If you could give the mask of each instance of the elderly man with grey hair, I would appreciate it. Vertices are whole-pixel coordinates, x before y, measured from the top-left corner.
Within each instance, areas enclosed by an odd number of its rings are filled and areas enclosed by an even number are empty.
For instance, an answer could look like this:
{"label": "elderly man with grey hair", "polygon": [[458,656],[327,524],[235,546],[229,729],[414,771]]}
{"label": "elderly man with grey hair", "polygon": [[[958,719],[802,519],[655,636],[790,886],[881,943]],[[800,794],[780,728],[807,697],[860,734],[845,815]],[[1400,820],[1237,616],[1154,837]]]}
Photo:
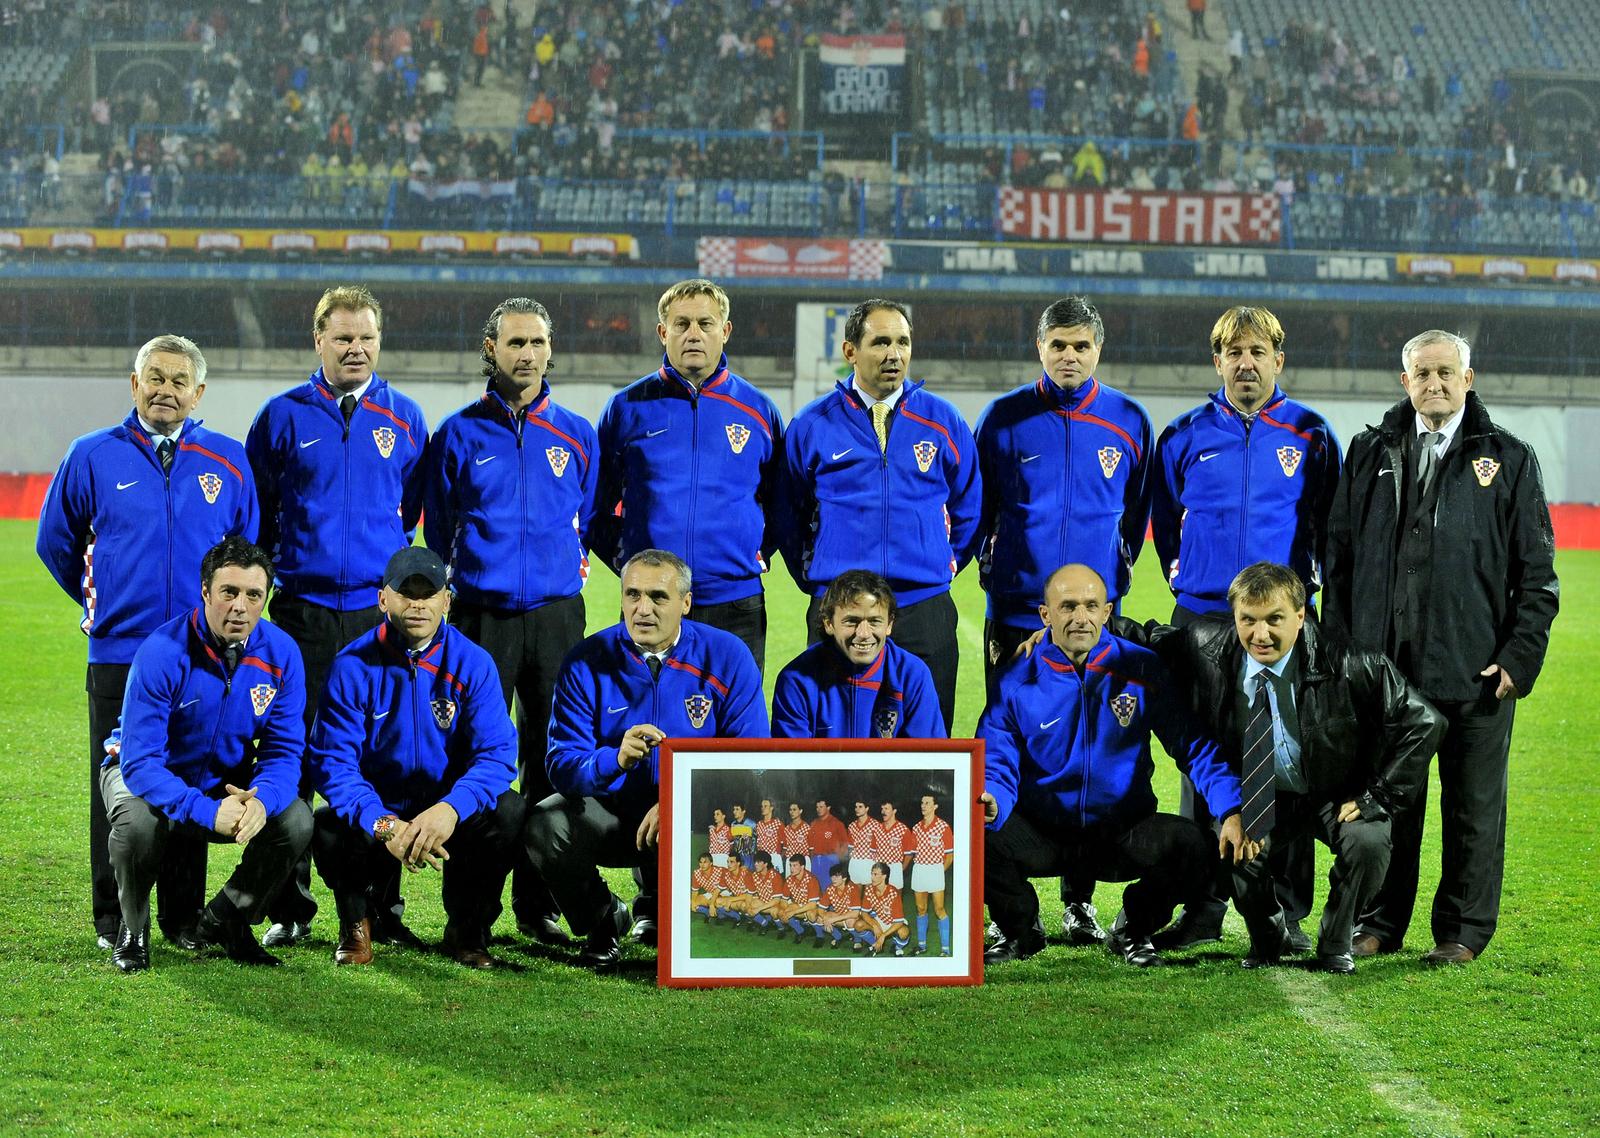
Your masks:
{"label": "elderly man with grey hair", "polygon": [[[1475,392],[1469,344],[1451,332],[1431,329],[1412,338],[1403,349],[1401,382],[1407,397],[1353,440],[1329,518],[1324,621],[1362,647],[1383,651],[1442,714],[1447,724],[1438,749],[1441,807],[1442,872],[1431,910],[1434,948],[1422,958],[1430,964],[1465,964],[1482,954],[1496,929],[1503,876],[1509,744],[1516,700],[1531,692],[1543,662],[1559,599],[1552,526],[1536,457],[1528,445],[1494,423]],[[1393,818],[1393,854],[1384,885],[1360,924],[1352,948],[1357,957],[1401,949],[1417,892],[1426,777],[1418,793]]]}
{"label": "elderly man with grey hair", "polygon": [[[50,486],[37,530],[37,554],[60,586],[81,610],[79,626],[87,636],[91,910],[101,948],[112,948],[121,922],[116,883],[108,853],[109,826],[99,780],[107,739],[116,727],[134,654],[154,630],[200,603],[200,566],[205,553],[225,537],[236,534],[254,542],[259,528],[257,494],[242,444],[205,428],[191,416],[204,396],[207,370],[200,348],[182,335],[164,334],[148,341],[137,351],[130,379],[133,409],[121,423],[83,435],[72,443]],[[204,844],[169,842],[159,889],[158,923],[169,938],[183,942],[198,916],[204,885]]]}
{"label": "elderly man with grey hair", "polygon": [[634,867],[640,891],[633,908],[634,933],[642,942],[653,943],[656,930],[658,771],[656,746],[665,738],[765,738],[769,733],[761,676],[750,651],[738,636],[685,618],[692,604],[690,567],[673,553],[648,548],[632,555],[621,570],[621,622],[582,641],[566,658],[558,675],[550,720],[546,768],[555,792],[530,810],[524,833],[531,861],[548,882],[575,933],[588,936],[579,962],[595,968],[613,967],[620,959],[620,938],[630,925],[628,910],[601,880],[597,866]]}

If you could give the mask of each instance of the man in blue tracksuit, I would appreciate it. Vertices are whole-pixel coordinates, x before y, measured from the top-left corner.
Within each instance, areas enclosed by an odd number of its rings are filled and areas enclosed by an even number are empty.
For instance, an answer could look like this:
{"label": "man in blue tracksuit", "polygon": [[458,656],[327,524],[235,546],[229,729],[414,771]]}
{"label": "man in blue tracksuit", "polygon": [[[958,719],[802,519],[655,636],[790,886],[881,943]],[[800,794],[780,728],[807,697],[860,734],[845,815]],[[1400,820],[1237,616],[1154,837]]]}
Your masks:
{"label": "man in blue tracksuit", "polygon": [[[1161,564],[1176,600],[1171,623],[1182,628],[1204,614],[1229,612],[1228,588],[1241,568],[1262,561],[1288,565],[1299,574],[1311,598],[1320,584],[1327,520],[1339,479],[1341,453],[1331,427],[1319,413],[1287,398],[1275,382],[1284,364],[1282,324],[1267,308],[1241,306],[1227,310],[1211,331],[1212,359],[1223,385],[1204,404],[1174,419],[1158,440],[1151,530]],[[1296,924],[1311,911],[1311,847],[1298,841],[1272,849],[1282,902],[1295,942],[1306,941]],[[1157,941],[1164,947],[1177,947],[1219,938],[1229,884],[1220,876],[1205,903],[1191,910]],[[1211,820],[1185,780],[1181,809],[1205,827]]]}
{"label": "man in blue tracksuit", "polygon": [[864,570],[847,570],[834,579],[823,596],[820,612],[824,638],[801,653],[779,673],[774,691],[771,726],[775,738],[947,738],[931,675],[926,664],[890,639],[897,614],[895,595],[881,575]]}
{"label": "man in blue tracksuit", "polygon": [[781,530],[783,425],[773,400],[730,370],[723,348],[732,332],[728,295],[710,280],[692,279],[671,286],[658,300],[658,334],[665,351],[660,369],[625,387],[609,401],[599,422],[600,460],[599,513],[594,535],[595,553],[614,568],[644,548],[669,550],[689,563],[695,584],[693,620],[737,634],[764,669],[766,618],[762,581]]}
{"label": "man in blue tracksuit", "polygon": [[[988,598],[984,632],[986,689],[992,699],[999,677],[1022,642],[1040,631],[1038,611],[1046,578],[1058,566],[1069,563],[1089,564],[1105,581],[1113,608],[1127,592],[1148,525],[1154,448],[1149,418],[1139,403],[1100,382],[1095,375],[1104,341],[1104,323],[1098,311],[1085,297],[1073,296],[1052,302],[1039,317],[1035,343],[1044,374],[994,401],[978,420],[976,432],[984,494],[980,578]],[[1093,904],[1093,880],[1062,880],[1063,933],[1070,944],[1100,943],[1106,938]]]}
{"label": "man in blue tracksuit", "polygon": [[857,305],[846,319],[842,351],[855,373],[795,415],[785,443],[786,477],[791,503],[783,549],[786,562],[800,587],[813,595],[807,618],[809,639],[820,639],[817,611],[828,583],[849,568],[870,567],[886,578],[899,599],[896,642],[930,666],[947,730],[953,719],[959,652],[951,581],[977,549],[982,492],[976,446],[965,420],[952,404],[906,378],[911,356],[911,324],[904,304],[876,298]]}
{"label": "man in blue tracksuit", "polygon": [[[1104,627],[1111,613],[1104,582],[1087,566],[1068,564],[1051,576],[1039,615],[1051,628],[1048,640],[1002,676],[997,695],[984,711],[977,733],[986,747],[984,894],[1003,939],[987,956],[994,961],[1027,958],[1045,947],[1037,896],[1027,879],[1078,870],[1099,880],[1127,881],[1122,910],[1108,933],[1107,948],[1137,967],[1163,963],[1148,937],[1168,921],[1176,904],[1199,895],[1218,856],[1251,858],[1256,853],[1240,827],[1240,785],[1213,741],[1199,732],[1155,653],[1111,635]],[[1192,821],[1156,811],[1149,740],[1153,731],[1178,764],[1192,775],[1222,823],[1214,854],[1207,834]]]}
{"label": "man in blue tracksuit", "polygon": [[[506,704],[516,699],[519,785],[526,805],[536,804],[552,792],[544,767],[549,709],[562,659],[584,636],[586,613],[581,591],[588,572],[586,547],[595,513],[599,455],[596,432],[589,422],[553,401],[547,377],[553,348],[553,326],[546,306],[527,298],[509,298],[496,307],[484,325],[482,347],[487,388],[483,396],[442,421],[428,448],[424,531],[428,545],[450,564],[455,597],[451,622],[493,657]],[[551,891],[520,855],[512,877],[512,908],[521,932],[548,943],[567,943]]]}
{"label": "man in blue tracksuit", "polygon": [[642,890],[635,902],[636,936],[650,944],[655,936],[659,773],[655,747],[663,738],[767,738],[768,723],[760,675],[745,644],[730,633],[684,619],[692,603],[690,570],[683,561],[665,550],[643,550],[626,562],[621,573],[622,622],[580,642],[562,666],[552,707],[547,768],[555,793],[529,811],[525,836],[530,858],[548,881],[575,932],[589,936],[579,962],[596,968],[611,967],[620,959],[620,937],[628,927],[628,912],[601,879],[596,866],[633,866]]}
{"label": "man in blue tracksuit", "polygon": [[[131,380],[134,409],[120,424],[75,439],[50,485],[37,530],[37,554],[56,581],[82,611],[79,626],[88,637],[87,670],[90,775],[89,824],[92,917],[102,947],[111,948],[120,922],[116,883],[107,853],[108,824],[99,782],[106,741],[118,724],[130,666],[139,647],[156,628],[193,608],[200,600],[200,565],[206,551],[230,533],[255,540],[259,522],[256,492],[243,446],[190,418],[205,393],[206,363],[197,345],[182,336],[162,335],[144,344],[136,354]],[[204,847],[180,838],[166,847],[175,875],[162,880],[160,926],[172,938],[193,922],[204,891]]]}
{"label": "man in blue tracksuit", "polygon": [[270,587],[271,565],[263,549],[232,535],[206,553],[200,565],[201,605],[157,628],[137,651],[129,675],[119,731],[108,744],[100,781],[109,823],[108,849],[117,887],[122,925],[112,960],[125,973],[149,968],[149,894],[169,839],[180,832],[203,841],[231,841],[245,848],[238,866],[202,914],[186,947],[221,946],[240,964],[275,965],[280,962],[257,943],[250,927],[262,919],[267,903],[305,849],[311,833],[310,810],[298,796],[304,736],[304,685],[299,652],[292,640],[261,618]]}
{"label": "man in blue tracksuit", "polygon": [[516,744],[493,659],[459,631],[442,623],[451,603],[443,561],[431,550],[415,546],[395,553],[386,566],[380,598],[385,621],[349,645],[334,660],[319,706],[310,752],[317,787],[329,804],[317,811],[314,846],[318,871],[334,895],[341,926],[334,962],[346,966],[372,963],[372,910],[383,901],[389,877],[401,864],[414,871],[443,864],[442,898],[447,920],[443,949],[461,965],[483,969],[496,965],[486,948],[523,818],[522,798],[511,789]]}
{"label": "man in blue tracksuit", "polygon": [[[277,578],[271,618],[298,643],[306,666],[308,730],[329,665],[343,646],[378,623],[377,594],[384,565],[395,551],[411,543],[421,507],[421,461],[428,435],[420,406],[375,373],[381,348],[382,310],[378,300],[363,286],[342,286],[325,290],[313,313],[313,343],[321,364],[307,381],[266,401],[248,432],[246,445],[262,506],[262,543],[273,556]],[[263,939],[268,946],[295,944],[306,937],[317,906],[311,895],[308,858],[269,908],[273,924]]]}

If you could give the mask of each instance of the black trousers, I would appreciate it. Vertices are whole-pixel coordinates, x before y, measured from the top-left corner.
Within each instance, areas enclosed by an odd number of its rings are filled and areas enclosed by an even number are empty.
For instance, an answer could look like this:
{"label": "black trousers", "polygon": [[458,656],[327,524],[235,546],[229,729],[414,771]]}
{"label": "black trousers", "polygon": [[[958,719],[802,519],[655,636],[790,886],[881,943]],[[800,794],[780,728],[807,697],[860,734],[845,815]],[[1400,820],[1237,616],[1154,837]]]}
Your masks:
{"label": "black trousers", "polygon": [[[149,896],[161,866],[164,850],[174,836],[182,835],[197,843],[230,842],[234,840],[192,823],[175,823],[127,789],[118,766],[105,767],[101,780],[110,822],[109,852],[116,876],[121,920],[132,930],[147,928],[150,919]],[[267,903],[305,850],[311,835],[311,814],[304,802],[296,798],[281,812],[269,818],[261,831],[245,847],[237,868],[209,906],[220,919],[257,923],[265,913]]]}
{"label": "black trousers", "polygon": [[[954,717],[956,685],[959,663],[959,643],[957,635],[957,612],[951,593],[945,592],[899,609],[893,626],[892,639],[901,647],[926,663],[931,671],[946,730],[950,732]],[[807,611],[808,644],[821,641],[821,597],[813,597]]]}
{"label": "black trousers", "polygon": [[1028,878],[1059,876],[1070,872],[1100,881],[1131,881],[1122,894],[1127,934],[1142,939],[1169,922],[1176,905],[1193,901],[1205,887],[1208,861],[1219,860],[1206,832],[1189,820],[1158,812],[1125,828],[1101,827],[1094,831],[1062,831],[1036,822],[1020,811],[1014,811],[999,831],[985,830],[984,871],[984,898],[993,920],[1008,939],[1042,939],[1038,897]]}
{"label": "black trousers", "polygon": [[[1273,843],[1265,865],[1270,868],[1279,904],[1286,920],[1298,923],[1311,913],[1315,864],[1314,848],[1309,836],[1297,837]],[[1233,891],[1230,869],[1219,862],[1216,873],[1209,879],[1204,898],[1191,908],[1193,917],[1207,924],[1220,925],[1225,916],[1228,900]],[[1214,832],[1219,824],[1187,774],[1180,777],[1180,815],[1193,820],[1204,829]],[[1170,622],[1176,627],[1185,627],[1202,619],[1203,615],[1176,604]]]}
{"label": "black trousers", "polygon": [[[323,688],[334,657],[345,645],[377,625],[383,617],[378,606],[344,611],[336,610],[282,593],[272,599],[271,620],[295,641],[301,652],[305,673],[306,697],[305,720],[308,742]],[[300,922],[308,925],[317,913],[317,903],[311,893],[310,852],[301,857],[283,887],[269,904],[269,916],[274,923]],[[313,774],[308,761],[302,761],[301,798],[309,805],[313,798]],[[395,909],[394,920],[400,920],[400,908]]]}
{"label": "black trousers", "polygon": [[759,670],[764,674],[764,664],[767,621],[764,593],[758,593],[753,596],[719,604],[693,603],[689,615],[691,619],[728,632],[740,638],[750,650]]}
{"label": "black trousers", "polygon": [[[117,883],[109,852],[110,825],[100,779],[106,755],[104,743],[119,724],[130,664],[88,664],[86,678],[89,730],[89,848],[92,918],[98,935],[115,938],[121,918]],[[206,887],[207,843],[203,836],[181,831],[167,835],[156,880],[157,898],[157,923],[169,940],[195,923],[204,900]]]}
{"label": "black trousers", "polygon": [[[545,767],[549,720],[557,676],[564,657],[584,638],[586,613],[581,593],[523,612],[506,612],[465,604],[453,606],[450,622],[494,658],[508,708],[515,697],[515,718],[517,730],[519,786],[525,807],[530,809],[553,792]],[[520,926],[558,917],[557,903],[544,879],[532,865],[518,841],[513,854],[511,885],[512,912]]]}
{"label": "black trousers", "polygon": [[[1330,848],[1334,856],[1328,877],[1329,887],[1318,934],[1317,951],[1324,955],[1350,953],[1355,917],[1369,904],[1383,880],[1391,858],[1391,821],[1362,818],[1345,824],[1337,821],[1341,802],[1319,802],[1306,795],[1280,793],[1276,796],[1274,828],[1267,838],[1267,852],[1280,841],[1303,841],[1312,836]],[[1277,896],[1269,858],[1258,857],[1253,861],[1230,866],[1236,905],[1247,926],[1253,947],[1275,954],[1283,933],[1283,913]]]}
{"label": "black trousers", "polygon": [[[519,793],[507,789],[491,809],[462,820],[444,846],[450,857],[442,865],[441,899],[449,927],[465,941],[484,943],[501,911],[501,894],[523,826],[524,805]],[[400,864],[382,843],[365,830],[339,817],[329,805],[316,810],[312,845],[317,871],[333,895],[342,927],[372,917],[385,902],[383,894]]]}
{"label": "black trousers", "polygon": [[553,794],[529,810],[523,836],[531,862],[545,875],[575,935],[588,935],[610,911],[617,900],[598,873],[598,867],[632,867],[640,889],[632,908],[635,919],[656,919],[659,881],[657,849],[638,850],[637,831],[649,806]]}
{"label": "black trousers", "polygon": [[[1438,774],[1441,792],[1441,877],[1432,904],[1431,925],[1435,943],[1456,942],[1480,954],[1489,944],[1497,925],[1503,879],[1509,746],[1515,711],[1515,700],[1497,700],[1489,692],[1475,702],[1434,702],[1447,721],[1438,752]],[[1399,947],[1409,927],[1416,898],[1427,795],[1425,781],[1414,801],[1397,812],[1393,820],[1393,851],[1387,876],[1370,909],[1361,915],[1361,931],[1377,936],[1384,944]]]}

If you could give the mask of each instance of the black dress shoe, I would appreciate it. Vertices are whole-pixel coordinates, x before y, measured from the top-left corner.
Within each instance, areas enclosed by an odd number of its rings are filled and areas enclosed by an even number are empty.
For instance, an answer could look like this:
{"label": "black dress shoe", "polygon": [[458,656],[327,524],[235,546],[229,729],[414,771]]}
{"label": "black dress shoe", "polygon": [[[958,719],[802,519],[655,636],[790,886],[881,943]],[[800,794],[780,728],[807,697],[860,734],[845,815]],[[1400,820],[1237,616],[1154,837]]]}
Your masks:
{"label": "black dress shoe", "polygon": [[984,958],[986,964],[997,964],[1028,959],[1042,951],[1046,946],[1045,940],[1041,937],[1008,938],[1003,936],[999,942],[985,951]]}
{"label": "black dress shoe", "polygon": [[169,938],[172,943],[185,951],[196,952],[202,951],[209,946],[209,942],[203,939],[198,930],[198,925],[189,925],[173,929]]}
{"label": "black dress shoe", "polygon": [[309,938],[311,932],[309,923],[296,921],[273,923],[261,939],[262,947],[283,947],[297,945]]}
{"label": "black dress shoe", "polygon": [[1154,949],[1167,950],[1184,948],[1203,943],[1219,941],[1221,937],[1221,919],[1199,916],[1186,909],[1178,921],[1150,937],[1149,942]]}
{"label": "black dress shoe", "polygon": [[240,920],[220,920],[208,909],[202,916],[195,930],[195,935],[202,947],[220,946],[231,960],[241,964],[270,967],[281,965],[282,961],[268,952],[257,942],[251,926]]}
{"label": "black dress shoe", "polygon": [[1063,913],[1062,928],[1063,936],[1068,944],[1080,946],[1095,946],[1104,943],[1107,934],[1097,919],[1097,912],[1094,905],[1084,902],[1075,902],[1067,905]]}
{"label": "black dress shoe", "polygon": [[114,932],[109,934],[105,933],[97,933],[97,948],[101,950],[111,950],[115,948],[117,941],[117,934]]}
{"label": "black dress shoe", "polygon": [[1105,944],[1110,953],[1121,958],[1130,965],[1138,967],[1163,966],[1165,962],[1155,948],[1150,937],[1138,937],[1128,932],[1123,915],[1119,914],[1108,934]]}
{"label": "black dress shoe", "polygon": [[544,944],[554,946],[568,946],[574,943],[572,937],[562,928],[554,917],[542,916],[532,920],[518,922],[518,931],[524,936]]}
{"label": "black dress shoe", "polygon": [[1276,953],[1260,952],[1254,950],[1240,961],[1240,967],[1247,970],[1263,969],[1276,966],[1281,963],[1281,956]]}
{"label": "black dress shoe", "polygon": [[392,918],[383,922],[371,921],[371,943],[407,948],[418,951],[428,951],[431,946],[403,923]]}
{"label": "black dress shoe", "polygon": [[596,970],[604,970],[617,967],[621,960],[620,942],[613,930],[603,929],[590,934],[578,958],[579,965]]}
{"label": "black dress shoe", "polygon": [[1355,967],[1351,953],[1323,953],[1319,952],[1315,957],[1307,961],[1305,967],[1311,971],[1345,975],[1355,973]]}
{"label": "black dress shoe", "polygon": [[1302,954],[1310,951],[1312,947],[1311,938],[1302,929],[1299,921],[1287,921],[1285,926],[1284,939],[1284,952],[1291,954]]}
{"label": "black dress shoe", "polygon": [[136,933],[125,927],[121,928],[112,952],[112,961],[117,968],[124,973],[131,973],[148,970],[150,966],[149,951],[149,930],[147,924],[144,929]]}
{"label": "black dress shoe", "polygon": [[641,918],[634,922],[631,928],[630,935],[635,941],[642,945],[653,947],[658,945],[658,927],[656,921],[651,918]]}

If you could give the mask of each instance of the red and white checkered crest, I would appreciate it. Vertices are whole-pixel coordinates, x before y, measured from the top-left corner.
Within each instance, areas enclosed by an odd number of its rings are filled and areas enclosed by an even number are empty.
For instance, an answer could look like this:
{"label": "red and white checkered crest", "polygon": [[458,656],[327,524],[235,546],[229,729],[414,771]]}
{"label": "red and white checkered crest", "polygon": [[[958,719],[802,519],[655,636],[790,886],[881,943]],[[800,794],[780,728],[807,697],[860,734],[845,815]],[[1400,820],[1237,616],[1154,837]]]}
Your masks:
{"label": "red and white checkered crest", "polygon": [[551,446],[546,449],[545,453],[553,473],[558,478],[563,476],[570,457],[569,451],[559,446]]}
{"label": "red and white checkered crest", "polygon": [[437,698],[430,701],[430,705],[435,721],[441,730],[448,730],[456,716],[457,706],[454,701],[443,698]]}
{"label": "red and white checkered crest", "polygon": [[391,457],[396,441],[396,434],[390,427],[374,428],[373,436],[380,454],[387,459]]}
{"label": "red and white checkered crest", "polygon": [[711,699],[702,694],[696,694],[685,699],[685,708],[691,723],[696,730],[702,728],[713,706]]}
{"label": "red and white checkered crest", "polygon": [[1138,705],[1136,696],[1128,692],[1123,692],[1114,697],[1108,702],[1119,724],[1125,728],[1130,726]]}
{"label": "red and white checkered crest", "polygon": [[930,468],[936,456],[938,448],[937,444],[928,440],[922,440],[913,445],[912,450],[920,471],[927,472]]}
{"label": "red and white checkered crest", "polygon": [[198,476],[198,481],[203,494],[208,504],[215,504],[222,488],[223,484],[219,476],[211,471]]}
{"label": "red and white checkered crest", "polygon": [[884,707],[876,710],[873,717],[873,729],[877,738],[888,739],[894,738],[898,722],[899,714],[897,709],[893,707]]}
{"label": "red and white checkered crest", "polygon": [[1286,477],[1292,477],[1296,472],[1301,462],[1304,453],[1302,449],[1286,445],[1277,449],[1276,454]]}
{"label": "red and white checkered crest", "polygon": [[1118,448],[1111,446],[1099,448],[1097,455],[1103,474],[1107,480],[1112,478],[1120,462],[1123,453]]}
{"label": "red and white checkered crest", "polygon": [[262,683],[249,688],[249,692],[255,716],[259,717],[265,713],[275,697],[277,689],[270,684]]}
{"label": "red and white checkered crest", "polygon": [[1501,463],[1485,456],[1475,459],[1471,466],[1481,487],[1488,488],[1501,468]]}
{"label": "red and white checkered crest", "polygon": [[749,428],[741,424],[728,424],[725,429],[731,447],[734,454],[741,454],[748,442],[751,434]]}

